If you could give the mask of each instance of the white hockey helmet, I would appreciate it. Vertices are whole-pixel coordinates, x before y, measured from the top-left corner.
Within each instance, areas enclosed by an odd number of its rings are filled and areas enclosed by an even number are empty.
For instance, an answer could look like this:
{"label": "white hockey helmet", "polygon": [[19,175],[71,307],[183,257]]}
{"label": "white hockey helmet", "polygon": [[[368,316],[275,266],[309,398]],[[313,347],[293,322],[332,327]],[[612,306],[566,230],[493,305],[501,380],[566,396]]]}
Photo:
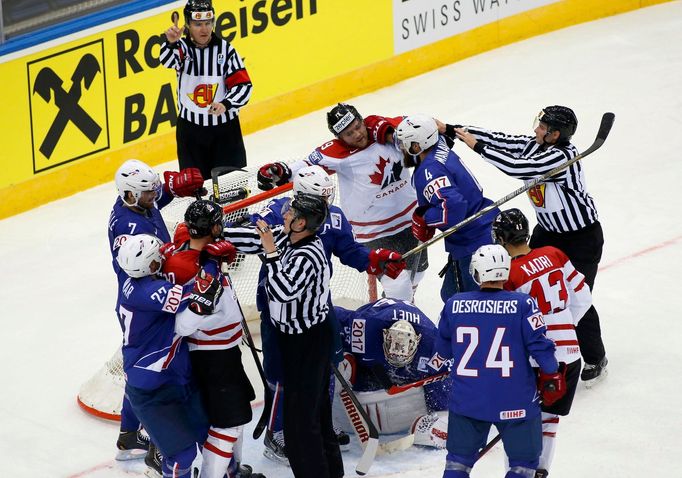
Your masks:
{"label": "white hockey helmet", "polygon": [[[163,260],[160,250],[162,243],[157,237],[147,234],[138,234],[140,235],[129,236],[120,247],[117,259],[118,264],[126,273],[130,277],[135,278],[139,278],[151,275],[160,270]],[[152,271],[152,264],[155,262],[159,263],[156,268]]]}
{"label": "white hockey helmet", "polygon": [[[115,181],[119,195],[127,206],[138,206],[139,199],[142,193],[148,191],[157,191],[157,198],[161,192],[161,182],[158,174],[149,166],[143,162],[135,159],[130,159],[123,163],[116,172],[115,177]],[[134,199],[134,203],[129,203],[125,201],[125,192],[130,192]]]}
{"label": "white hockey helmet", "polygon": [[509,254],[503,246],[498,244],[492,245],[485,245],[478,248],[472,256],[469,269],[470,273],[477,284],[481,284],[485,282],[502,281],[506,281],[509,276],[511,258]]}
{"label": "white hockey helmet", "polygon": [[[398,145],[404,152],[412,155],[416,155],[431,147],[437,143],[439,138],[437,125],[434,119],[425,115],[412,115],[404,118],[395,131],[396,138]],[[415,154],[409,150],[413,142],[419,146],[419,150]]]}
{"label": "white hockey helmet", "polygon": [[293,176],[293,186],[294,194],[306,194],[323,197],[327,198],[327,203],[332,203],[335,195],[335,185],[333,180],[327,172],[321,167],[317,165],[314,165],[302,168]]}
{"label": "white hockey helmet", "polygon": [[386,361],[391,365],[397,367],[403,367],[409,365],[415,357],[421,337],[421,335],[416,333],[414,327],[406,320],[399,320],[389,328],[383,330],[383,350]]}

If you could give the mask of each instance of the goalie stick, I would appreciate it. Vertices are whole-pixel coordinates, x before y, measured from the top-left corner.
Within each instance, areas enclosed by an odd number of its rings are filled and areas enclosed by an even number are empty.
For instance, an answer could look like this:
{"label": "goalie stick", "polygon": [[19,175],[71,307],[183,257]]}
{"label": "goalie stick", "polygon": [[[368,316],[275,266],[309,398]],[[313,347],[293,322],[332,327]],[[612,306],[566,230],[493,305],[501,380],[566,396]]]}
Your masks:
{"label": "goalie stick", "polygon": [[211,170],[212,192],[210,199],[215,202],[221,205],[229,204],[247,198],[251,191],[245,186],[234,188],[224,192],[220,192],[219,178],[224,175],[237,171],[244,172],[248,172],[245,170],[240,168],[225,166],[219,166],[221,167],[216,167]]}
{"label": "goalie stick", "polygon": [[406,259],[428,247],[436,242],[449,236],[455,232],[501,205],[537,186],[539,184],[554,176],[595,151],[602,146],[609,134],[614,122],[615,116],[612,112],[608,112],[603,114],[598,132],[595,140],[589,148],[580,154],[563,164],[556,167],[544,174],[536,178],[514,191],[444,231],[428,240],[402,255],[402,260]]}

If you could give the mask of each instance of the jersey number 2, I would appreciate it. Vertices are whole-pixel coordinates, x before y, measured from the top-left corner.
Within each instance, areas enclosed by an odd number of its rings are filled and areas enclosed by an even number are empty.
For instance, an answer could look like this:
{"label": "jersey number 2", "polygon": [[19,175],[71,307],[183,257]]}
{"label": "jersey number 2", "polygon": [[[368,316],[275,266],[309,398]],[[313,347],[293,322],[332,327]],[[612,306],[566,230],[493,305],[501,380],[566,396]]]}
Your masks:
{"label": "jersey number 2", "polygon": [[[510,358],[510,351],[509,346],[502,346],[501,343],[506,330],[504,327],[498,327],[488,350],[485,363],[485,368],[494,369],[500,369],[500,373],[503,378],[510,377],[514,363]],[[457,343],[463,343],[468,342],[467,347],[458,364],[456,370],[457,375],[473,377],[478,377],[479,373],[478,368],[469,368],[469,362],[479,345],[479,335],[478,328],[474,327],[457,327],[456,336]]]}

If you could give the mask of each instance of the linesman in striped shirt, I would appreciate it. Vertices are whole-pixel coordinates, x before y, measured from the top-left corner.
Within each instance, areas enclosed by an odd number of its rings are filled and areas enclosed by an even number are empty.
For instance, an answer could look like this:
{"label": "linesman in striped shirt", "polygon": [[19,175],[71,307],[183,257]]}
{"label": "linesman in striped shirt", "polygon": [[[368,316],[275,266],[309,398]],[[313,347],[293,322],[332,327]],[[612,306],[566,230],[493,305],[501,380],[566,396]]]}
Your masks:
{"label": "linesman in striped shirt", "polygon": [[341,478],[344,474],[339,444],[333,429],[329,388],[332,354],[332,328],[328,319],[331,272],[322,241],[316,233],[328,215],[328,207],[325,197],[298,194],[283,207],[284,226],[271,227],[263,220],[257,221],[256,228],[225,227],[225,235],[237,249],[245,253],[260,253],[267,270],[265,287],[269,302],[269,318],[277,330],[285,387],[283,403],[283,429],[290,466],[296,478]]}
{"label": "linesman in striped shirt", "polygon": [[166,39],[160,50],[160,61],[163,66],[176,70],[178,83],[177,90],[179,113],[176,129],[177,151],[180,168],[199,167],[205,180],[210,178],[211,169],[218,166],[246,167],[246,154],[238,115],[239,109],[247,104],[252,94],[252,84],[241,58],[232,45],[214,33],[215,13],[210,0],[189,0],[184,8],[185,36],[176,21],[165,33]]}
{"label": "linesman in striped shirt", "polygon": [[[603,234],[594,202],[586,188],[582,163],[578,161],[546,182],[528,191],[528,195],[535,210],[538,223],[533,230],[529,247],[553,246],[563,251],[593,290],[603,246]],[[534,128],[535,136],[513,135],[472,127],[463,128],[458,126],[440,124],[439,129],[452,139],[456,136],[487,161],[508,175],[528,182],[567,162],[579,154],[577,149],[570,141],[577,128],[576,114],[568,107],[555,105],[544,108],[536,118]],[[590,386],[606,375],[607,357],[602,339],[598,313],[593,305],[585,314],[576,328],[581,352],[585,364],[580,378]]]}

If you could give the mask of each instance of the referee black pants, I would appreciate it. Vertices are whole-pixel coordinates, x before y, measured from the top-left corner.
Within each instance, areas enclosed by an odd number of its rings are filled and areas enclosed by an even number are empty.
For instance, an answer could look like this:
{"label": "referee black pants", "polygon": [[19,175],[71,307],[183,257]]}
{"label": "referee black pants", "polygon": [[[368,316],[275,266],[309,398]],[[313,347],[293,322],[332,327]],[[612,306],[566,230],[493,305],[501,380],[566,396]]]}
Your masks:
{"label": "referee black pants", "polygon": [[332,335],[328,320],[300,334],[291,334],[277,333],[281,356],[284,379],[283,426],[286,453],[293,473],[296,478],[340,478],[344,475],[342,458],[337,438],[333,429],[329,388]]}
{"label": "referee black pants", "polygon": [[[601,259],[604,240],[602,228],[598,221],[591,225],[578,231],[565,233],[556,233],[547,231],[539,225],[535,226],[529,244],[531,248],[546,246],[553,246],[559,249],[567,255],[576,269],[584,275],[587,282],[593,292],[599,263]],[[585,314],[576,328],[581,354],[586,364],[598,364],[606,355],[605,348],[602,340],[599,316],[593,305]]]}
{"label": "referee black pants", "polygon": [[180,169],[195,167],[200,169],[204,180],[211,179],[211,169],[220,166],[226,166],[241,168],[246,166],[246,154],[238,115],[224,124],[213,126],[200,126],[179,117],[176,128],[177,153]]}

